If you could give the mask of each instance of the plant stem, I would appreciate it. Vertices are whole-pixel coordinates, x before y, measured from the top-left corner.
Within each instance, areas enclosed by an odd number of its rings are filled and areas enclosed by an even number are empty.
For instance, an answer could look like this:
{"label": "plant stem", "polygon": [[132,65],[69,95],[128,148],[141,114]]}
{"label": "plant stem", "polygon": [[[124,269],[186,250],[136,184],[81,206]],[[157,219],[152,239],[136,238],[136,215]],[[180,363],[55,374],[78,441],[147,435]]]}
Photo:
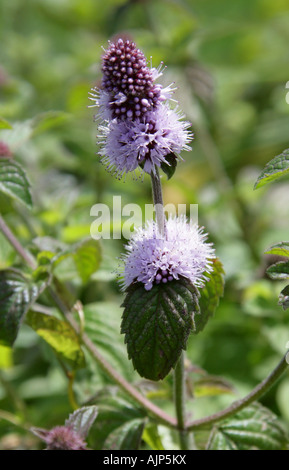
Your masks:
{"label": "plant stem", "polygon": [[[100,353],[94,344],[86,334],[82,334],[80,338],[82,342],[95,360],[105,373],[109,376],[140,405],[144,408],[161,423],[170,427],[176,427],[177,425],[176,420],[164,412],[141,394],[138,390],[124,379],[106,360]],[[0,229],[6,238],[22,258],[32,269],[36,269],[37,264],[33,256],[23,248],[9,228],[2,217],[0,215]],[[48,290],[54,302],[76,333],[80,333],[80,329],[73,317],[69,308],[54,287],[48,286]]]}
{"label": "plant stem", "polygon": [[151,174],[152,189],[153,197],[153,201],[155,208],[157,225],[160,233],[163,236],[165,229],[165,225],[164,208],[162,190],[159,172],[157,167],[155,165],[155,172],[152,171]]}
{"label": "plant stem", "polygon": [[184,352],[182,352],[174,371],[174,397],[178,428],[179,432],[180,448],[182,450],[190,450],[190,437],[187,431],[186,426],[186,416],[185,411],[186,391],[185,376],[184,363]]}
{"label": "plant stem", "polygon": [[211,425],[217,422],[225,419],[235,414],[250,404],[257,400],[267,392],[277,381],[281,376],[288,366],[287,360],[288,360],[287,356],[289,349],[282,359],[274,370],[259,384],[245,397],[232,403],[228,408],[219,412],[204,418],[199,419],[192,422],[187,425],[187,430],[195,430],[197,429],[211,427]]}

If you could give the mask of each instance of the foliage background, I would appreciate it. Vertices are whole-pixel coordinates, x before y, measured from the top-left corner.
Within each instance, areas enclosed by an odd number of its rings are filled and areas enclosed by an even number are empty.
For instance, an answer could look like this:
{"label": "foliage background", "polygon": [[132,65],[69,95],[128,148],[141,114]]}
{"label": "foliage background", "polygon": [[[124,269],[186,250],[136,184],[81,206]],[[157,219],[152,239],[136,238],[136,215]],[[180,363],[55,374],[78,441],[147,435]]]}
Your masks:
{"label": "foliage background", "polygon": [[[32,214],[1,195],[0,208],[9,225],[28,248],[32,238],[49,236],[66,243],[74,243],[89,235],[91,221],[90,207],[98,201],[112,206],[112,195],[121,195],[123,204],[134,202],[143,205],[152,201],[149,177],[137,183],[128,177],[125,184],[112,178],[98,162],[95,143],[96,127],[93,123],[93,110],[88,109],[88,91],[100,81],[100,57],[108,39],[122,32],[134,40],[156,67],[162,60],[167,67],[163,82],[175,81],[178,87],[176,97],[192,126],[195,136],[192,152],[184,154],[185,161],[179,164],[173,180],[163,182],[165,203],[199,204],[199,223],[206,227],[227,273],[225,293],[215,316],[199,336],[190,338],[188,348],[188,375],[191,380],[201,378],[199,367],[228,381],[214,388],[211,381],[207,387],[195,385],[196,401],[190,397],[188,406],[197,418],[221,408],[248,391],[268,374],[284,352],[288,337],[288,313],[277,305],[279,293],[284,284],[269,280],[264,272],[269,261],[263,254],[268,246],[281,240],[288,240],[289,186],[285,180],[254,192],[253,185],[260,171],[269,160],[289,146],[289,106],[286,102],[286,84],[289,79],[289,9],[287,0],[217,0],[129,0],[3,0],[0,4],[0,115],[13,125],[13,130],[0,130],[0,139],[8,143],[15,159],[22,163],[32,184],[34,207]],[[0,359],[0,448],[35,448],[41,444],[23,429],[23,423],[48,428],[63,422],[72,410],[67,395],[67,379],[51,349],[25,324],[16,342],[14,352],[2,348]],[[123,240],[103,240],[101,268],[84,284],[68,262],[59,267],[58,277],[66,281],[71,293],[86,305],[86,329],[103,352],[128,379],[138,382],[162,408],[172,412],[170,376],[161,384],[144,383],[133,371],[119,332],[122,298],[113,272],[122,249]],[[113,385],[87,357],[87,368],[77,371],[74,386],[77,401],[83,403],[96,393],[101,395],[104,386],[113,391]],[[287,427],[289,422],[289,374],[261,401],[281,417]],[[0,234],[0,269],[20,261]],[[166,449],[176,446],[175,437],[161,427],[160,432]],[[232,384],[235,392],[220,394],[227,382]]]}

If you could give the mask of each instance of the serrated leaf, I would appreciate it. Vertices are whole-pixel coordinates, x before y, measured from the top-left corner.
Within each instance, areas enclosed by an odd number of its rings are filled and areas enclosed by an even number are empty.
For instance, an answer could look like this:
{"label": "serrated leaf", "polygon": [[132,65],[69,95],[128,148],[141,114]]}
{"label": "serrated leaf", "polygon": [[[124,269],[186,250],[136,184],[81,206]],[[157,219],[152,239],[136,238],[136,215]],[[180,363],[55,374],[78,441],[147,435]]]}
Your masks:
{"label": "serrated leaf", "polygon": [[0,271],[0,344],[11,346],[15,341],[21,323],[25,315],[39,296],[44,290],[48,284],[48,280],[36,283],[30,279],[26,278],[18,271],[10,269],[8,270]]}
{"label": "serrated leaf", "polygon": [[81,278],[84,283],[88,281],[92,274],[98,270],[100,264],[101,258],[101,251],[99,242],[95,240],[89,239],[75,246],[75,253],[73,254],[73,258],[78,272]]}
{"label": "serrated leaf", "polygon": [[283,449],[288,441],[288,437],[278,419],[270,410],[256,403],[249,406],[221,424],[213,429],[208,443],[207,450],[279,450]]}
{"label": "serrated leaf", "polygon": [[77,335],[70,325],[66,322],[58,319],[52,316],[37,312],[29,311],[26,317],[26,323],[41,337],[51,346],[61,359],[68,362],[73,369],[84,367],[85,363],[84,353],[81,348],[80,341]]}
{"label": "serrated leaf", "polygon": [[164,173],[166,174],[168,181],[174,175],[177,165],[177,158],[175,154],[173,153],[171,153],[165,157],[165,159],[166,161],[161,164],[161,168]]}
{"label": "serrated leaf", "polygon": [[27,179],[26,174],[20,165],[14,161],[9,158],[0,158],[0,191],[9,196],[23,203],[30,208],[32,207],[32,200],[30,190],[30,185]]}
{"label": "serrated leaf", "polygon": [[82,407],[73,412],[65,422],[65,427],[69,427],[75,431],[78,435],[84,439],[86,438],[89,432],[91,427],[96,419],[98,414],[98,410],[97,406],[94,405]]}
{"label": "serrated leaf", "polygon": [[127,294],[123,304],[124,310],[121,327],[121,331],[125,336],[129,358],[132,359],[134,367],[141,376],[153,380],[159,380],[164,378],[176,364],[182,350],[186,348],[187,339],[192,329],[194,316],[198,310],[198,291],[187,279],[181,278],[165,284],[154,285],[150,291],[146,291],[142,283],[133,284],[127,290]]}
{"label": "serrated leaf", "polygon": [[218,305],[220,299],[223,295],[224,287],[224,272],[222,264],[218,258],[212,260],[213,271],[205,276],[209,278],[204,287],[200,290],[200,294],[199,303],[200,309],[194,317],[194,324],[193,333],[196,334],[203,330],[209,319],[209,318],[213,316]]}
{"label": "serrated leaf", "polygon": [[280,280],[289,278],[289,261],[285,262],[279,262],[272,265],[266,270],[266,272],[272,280],[273,279],[278,279]]}
{"label": "serrated leaf", "polygon": [[275,244],[268,248],[265,252],[265,254],[272,254],[280,256],[289,257],[289,242],[281,242],[276,244]]}
{"label": "serrated leaf", "polygon": [[144,427],[145,423],[143,419],[136,419],[127,422],[121,426],[115,429],[107,438],[104,443],[103,450],[136,450],[139,448]]}
{"label": "serrated leaf", "polygon": [[266,184],[275,180],[289,173],[289,149],[285,149],[282,153],[271,160],[265,167],[259,176],[255,184],[254,189],[260,188]]}

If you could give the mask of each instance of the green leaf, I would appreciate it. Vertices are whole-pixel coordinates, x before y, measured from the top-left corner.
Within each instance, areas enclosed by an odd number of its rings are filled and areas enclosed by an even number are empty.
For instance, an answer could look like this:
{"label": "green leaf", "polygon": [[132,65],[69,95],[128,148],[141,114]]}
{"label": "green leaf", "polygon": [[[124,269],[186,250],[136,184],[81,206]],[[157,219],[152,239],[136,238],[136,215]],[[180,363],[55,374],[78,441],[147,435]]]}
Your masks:
{"label": "green leaf", "polygon": [[98,416],[93,431],[93,440],[96,449],[101,449],[106,446],[110,435],[114,436],[116,430],[122,428],[127,422],[144,422],[146,416],[144,410],[137,408],[132,404],[121,398],[117,397],[108,397],[99,400],[97,405],[98,409]]}
{"label": "green leaf", "polygon": [[[85,331],[89,337],[97,347],[101,353],[115,369],[119,371],[127,380],[131,381],[137,377],[130,363],[127,358],[127,354],[123,339],[119,332],[119,327],[122,311],[118,303],[108,302],[97,302],[99,303],[87,304],[84,306],[85,326]],[[106,378],[105,376],[106,383],[112,383]]]}
{"label": "green leaf", "polygon": [[194,397],[214,396],[222,394],[230,394],[234,393],[234,387],[225,380],[219,377],[208,375],[193,382],[193,389]]}
{"label": "green leaf", "polygon": [[289,277],[289,261],[285,262],[279,262],[272,265],[266,270],[267,274],[269,275],[271,279],[280,279],[278,280],[284,279],[288,279]]}
{"label": "green leaf", "polygon": [[159,434],[158,427],[155,423],[149,422],[148,422],[145,427],[144,432],[143,430],[142,440],[153,450],[164,450],[164,446],[163,445]]}
{"label": "green leaf", "polygon": [[281,305],[284,311],[285,310],[289,307],[289,285],[287,285],[281,292],[279,296],[279,297],[278,305]]}
{"label": "green leaf", "polygon": [[265,167],[258,178],[255,184],[254,189],[260,188],[266,184],[288,174],[289,172],[289,149],[285,149],[282,153],[271,160]]}
{"label": "green leaf", "polygon": [[0,158],[0,191],[13,198],[23,203],[30,208],[32,207],[32,200],[30,190],[30,185],[28,181],[25,173],[21,166],[17,163],[9,158]]}
{"label": "green leaf", "polygon": [[73,369],[85,367],[85,359],[78,336],[69,324],[50,315],[32,311],[29,311],[26,317],[26,323],[41,337],[51,346],[61,359],[67,361]]}
{"label": "green leaf", "polygon": [[265,254],[272,254],[280,256],[289,257],[289,242],[281,242],[276,244],[275,244],[268,248],[265,252]]}
{"label": "green leaf", "polygon": [[98,415],[98,410],[97,406],[91,405],[93,406],[88,406],[82,407],[73,412],[65,422],[65,426],[73,429],[78,435],[84,439],[86,438],[90,430],[90,429]]}
{"label": "green leaf", "polygon": [[0,129],[12,129],[12,125],[7,121],[4,119],[0,117]]}
{"label": "green leaf", "polygon": [[39,296],[44,290],[48,284],[48,279],[37,283],[25,277],[18,271],[10,269],[8,270],[0,271],[0,344],[11,346],[15,341],[21,323],[25,315]]}
{"label": "green leaf", "polygon": [[209,318],[213,316],[217,307],[219,303],[220,298],[223,294],[224,288],[224,272],[222,264],[218,258],[212,260],[213,271],[205,276],[209,278],[204,287],[200,290],[200,294],[199,303],[200,309],[194,317],[194,324],[193,333],[196,334],[203,330],[209,319]]}
{"label": "green leaf", "polygon": [[177,158],[175,154],[173,153],[169,153],[165,158],[166,161],[161,164],[161,168],[166,175],[168,180],[174,175],[177,165]]}
{"label": "green leaf", "polygon": [[74,262],[76,266],[78,272],[83,282],[86,283],[89,279],[93,273],[97,271],[100,265],[101,258],[101,254],[100,243],[95,240],[89,239],[77,244],[74,248],[75,252],[73,255]]}
{"label": "green leaf", "polygon": [[182,351],[186,346],[187,340],[193,326],[193,320],[198,309],[198,291],[185,277],[165,284],[154,285],[150,291],[146,291],[142,283],[132,284],[127,290],[127,294],[123,304],[124,310],[121,327],[121,332],[125,334],[125,341],[127,345],[128,355],[132,360],[134,367],[140,375],[148,379],[155,380],[163,379],[175,365]]}
{"label": "green leaf", "polygon": [[140,445],[144,427],[145,423],[143,419],[136,419],[127,422],[121,426],[115,429],[108,437],[105,441],[103,449],[106,450],[137,450]]}
{"label": "green leaf", "polygon": [[11,367],[13,362],[12,357],[12,350],[11,348],[0,344],[0,370],[3,369]]}
{"label": "green leaf", "polygon": [[249,406],[235,415],[234,417],[227,420],[212,430],[206,450],[280,450],[285,448],[288,438],[277,417],[268,409],[256,403]]}

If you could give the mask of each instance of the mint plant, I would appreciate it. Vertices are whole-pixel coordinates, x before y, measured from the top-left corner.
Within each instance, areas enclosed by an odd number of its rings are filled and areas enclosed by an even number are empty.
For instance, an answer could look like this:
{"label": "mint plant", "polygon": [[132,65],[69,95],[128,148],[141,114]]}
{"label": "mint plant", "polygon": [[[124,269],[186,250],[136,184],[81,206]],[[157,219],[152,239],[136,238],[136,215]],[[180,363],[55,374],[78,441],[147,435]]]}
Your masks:
{"label": "mint plant", "polygon": [[[214,315],[224,291],[224,269],[217,255],[219,247],[213,246],[204,230],[185,217],[165,217],[160,172],[172,179],[183,150],[188,151],[193,136],[182,114],[171,102],[173,86],[163,87],[156,81],[163,75],[163,69],[149,67],[144,55],[132,41],[119,39],[110,43],[103,56],[102,69],[103,75],[101,87],[93,89],[90,96],[97,110],[101,162],[119,179],[128,174],[151,178],[152,194],[156,217],[143,227],[137,227],[120,258],[119,285],[124,294],[122,313],[119,317],[119,335],[123,335],[129,357],[138,375],[154,386],[165,379],[173,382],[174,416],[156,405],[136,380],[131,380],[121,373],[121,365],[112,364],[100,347],[110,327],[108,305],[100,320],[95,319],[88,306],[73,297],[68,287],[59,277],[59,267],[67,260],[71,260],[82,283],[86,283],[98,271],[102,254],[101,243],[91,239],[65,245],[50,237],[35,237],[24,248],[6,221],[4,214],[0,216],[0,230],[18,256],[15,266],[0,271],[0,345],[8,348],[12,347],[24,322],[43,339],[55,356],[68,381],[68,398],[73,412],[65,422],[50,429],[38,428],[32,424],[28,429],[46,443],[47,449],[82,450],[87,448],[128,450],[144,448],[162,450],[163,446],[159,432],[160,425],[178,434],[180,450],[192,450],[199,448],[194,439],[199,431],[207,430],[207,439],[203,448],[210,450],[287,449],[288,437],[277,415],[257,402],[277,381],[287,368],[287,352],[270,374],[246,396],[215,414],[192,420],[187,413],[188,388],[185,353],[190,335],[200,334]],[[3,142],[0,159],[0,192],[30,210],[33,204],[30,184],[25,170],[13,159],[8,147]],[[93,367],[92,362],[110,380],[111,394],[109,386],[97,391],[96,395],[80,403],[75,392],[77,373]],[[266,166],[257,181],[256,188],[287,173],[288,150]],[[274,279],[289,279],[288,260],[269,267],[267,272]],[[289,257],[289,241],[270,246],[267,253]],[[280,302],[284,309],[288,308],[288,285],[280,293]],[[113,348],[113,330],[106,342]],[[214,386],[221,387],[225,384],[215,379]]]}

